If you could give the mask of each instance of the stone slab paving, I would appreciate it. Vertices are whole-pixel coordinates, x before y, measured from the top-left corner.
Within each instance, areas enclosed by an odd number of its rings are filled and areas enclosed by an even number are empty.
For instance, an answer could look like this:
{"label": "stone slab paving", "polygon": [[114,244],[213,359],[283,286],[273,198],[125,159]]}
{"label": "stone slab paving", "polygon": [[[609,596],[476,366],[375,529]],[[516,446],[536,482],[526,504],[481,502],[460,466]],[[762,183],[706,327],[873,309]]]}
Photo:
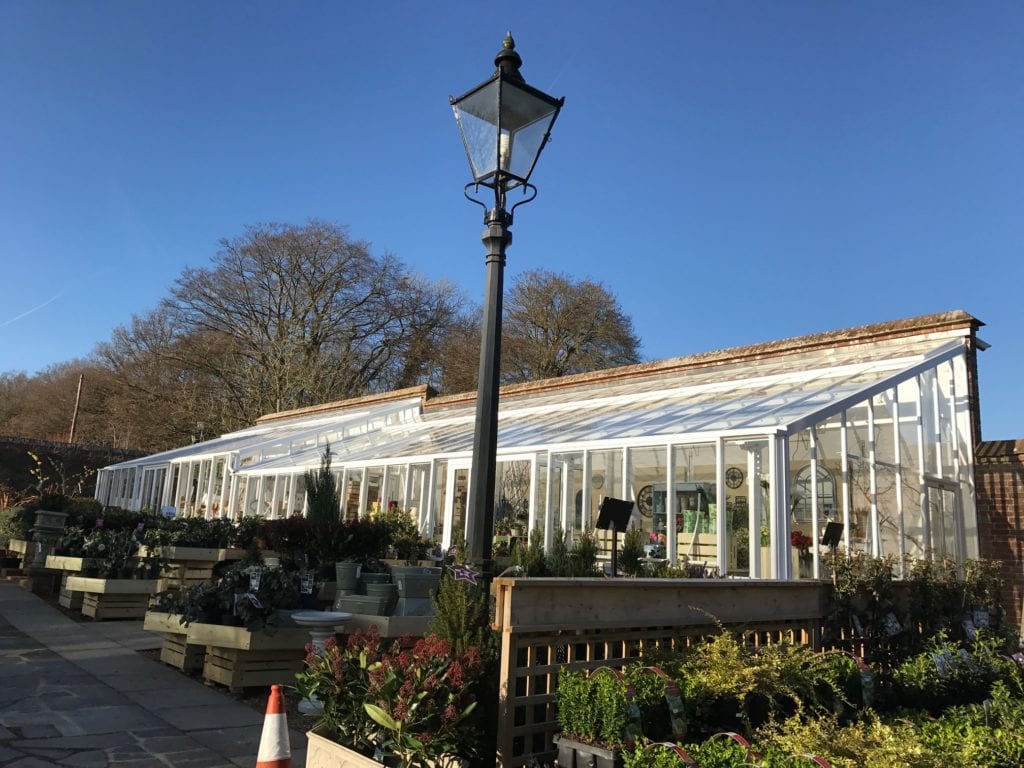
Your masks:
{"label": "stone slab paving", "polygon": [[[254,766],[264,717],[252,708],[135,651],[160,645],[156,635],[141,630],[141,621],[76,623],[32,593],[12,584],[0,582],[0,767],[9,768],[229,768]],[[292,768],[303,768],[305,761],[305,735],[291,730]]]}

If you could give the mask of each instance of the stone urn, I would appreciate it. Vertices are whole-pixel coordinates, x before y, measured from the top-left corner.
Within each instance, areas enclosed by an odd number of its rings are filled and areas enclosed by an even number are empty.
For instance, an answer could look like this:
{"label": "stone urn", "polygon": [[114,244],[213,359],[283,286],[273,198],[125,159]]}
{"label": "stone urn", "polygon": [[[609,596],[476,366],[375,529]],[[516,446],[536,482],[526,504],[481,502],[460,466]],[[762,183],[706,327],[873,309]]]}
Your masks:
{"label": "stone urn", "polygon": [[67,516],[66,512],[50,511],[40,509],[36,511],[35,521],[31,530],[32,534],[32,540],[35,544],[35,551],[31,560],[30,569],[44,570],[46,557],[52,554],[55,546],[64,530],[64,526]]}

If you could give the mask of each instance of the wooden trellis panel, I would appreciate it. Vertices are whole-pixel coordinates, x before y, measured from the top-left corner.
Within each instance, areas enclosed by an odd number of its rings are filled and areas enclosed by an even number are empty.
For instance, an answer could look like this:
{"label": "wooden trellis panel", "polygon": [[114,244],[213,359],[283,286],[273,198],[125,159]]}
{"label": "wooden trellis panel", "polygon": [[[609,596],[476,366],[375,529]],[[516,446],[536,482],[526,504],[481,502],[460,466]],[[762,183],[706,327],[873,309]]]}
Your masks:
{"label": "wooden trellis panel", "polygon": [[499,763],[506,768],[517,768],[537,760],[550,762],[556,754],[551,740],[558,731],[555,697],[558,675],[562,669],[587,670],[607,666],[618,668],[657,649],[672,649],[688,645],[725,627],[739,631],[754,647],[786,642],[817,645],[826,608],[826,587],[821,583],[723,580],[568,579],[496,579],[496,626],[502,633],[498,745]]}

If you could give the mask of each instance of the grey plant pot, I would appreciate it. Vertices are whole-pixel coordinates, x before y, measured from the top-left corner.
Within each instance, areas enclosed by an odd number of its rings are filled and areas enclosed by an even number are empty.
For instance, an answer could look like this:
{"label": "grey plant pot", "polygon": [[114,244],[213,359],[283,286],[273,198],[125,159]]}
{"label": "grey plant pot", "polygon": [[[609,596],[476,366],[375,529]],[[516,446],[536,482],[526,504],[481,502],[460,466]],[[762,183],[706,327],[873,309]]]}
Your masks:
{"label": "grey plant pot", "polygon": [[353,562],[344,561],[335,563],[337,590],[351,593],[356,591],[358,587],[361,568],[360,564]]}

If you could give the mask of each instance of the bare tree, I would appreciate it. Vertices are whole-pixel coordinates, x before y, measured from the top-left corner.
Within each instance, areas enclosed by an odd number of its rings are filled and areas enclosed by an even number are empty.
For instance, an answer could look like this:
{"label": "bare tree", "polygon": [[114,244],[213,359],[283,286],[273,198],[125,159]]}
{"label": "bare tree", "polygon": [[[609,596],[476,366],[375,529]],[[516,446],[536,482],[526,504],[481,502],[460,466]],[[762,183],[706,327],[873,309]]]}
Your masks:
{"label": "bare tree", "polygon": [[586,279],[575,281],[568,276],[543,270],[536,270],[519,274],[506,300],[502,348],[504,381],[524,381],[562,376],[639,362],[639,339],[634,333],[631,319],[623,312],[613,294],[603,284]]}
{"label": "bare tree", "polygon": [[192,341],[214,346],[218,352],[194,359],[195,366],[219,381],[236,418],[249,422],[263,414],[425,381],[427,363],[449,324],[457,318],[463,299],[451,284],[432,282],[411,274],[394,256],[373,257],[365,243],[350,239],[345,228],[313,220],[303,226],[273,224],[250,228],[243,237],[223,241],[211,269],[187,269],[175,284],[164,307],[174,322],[187,329]]}

